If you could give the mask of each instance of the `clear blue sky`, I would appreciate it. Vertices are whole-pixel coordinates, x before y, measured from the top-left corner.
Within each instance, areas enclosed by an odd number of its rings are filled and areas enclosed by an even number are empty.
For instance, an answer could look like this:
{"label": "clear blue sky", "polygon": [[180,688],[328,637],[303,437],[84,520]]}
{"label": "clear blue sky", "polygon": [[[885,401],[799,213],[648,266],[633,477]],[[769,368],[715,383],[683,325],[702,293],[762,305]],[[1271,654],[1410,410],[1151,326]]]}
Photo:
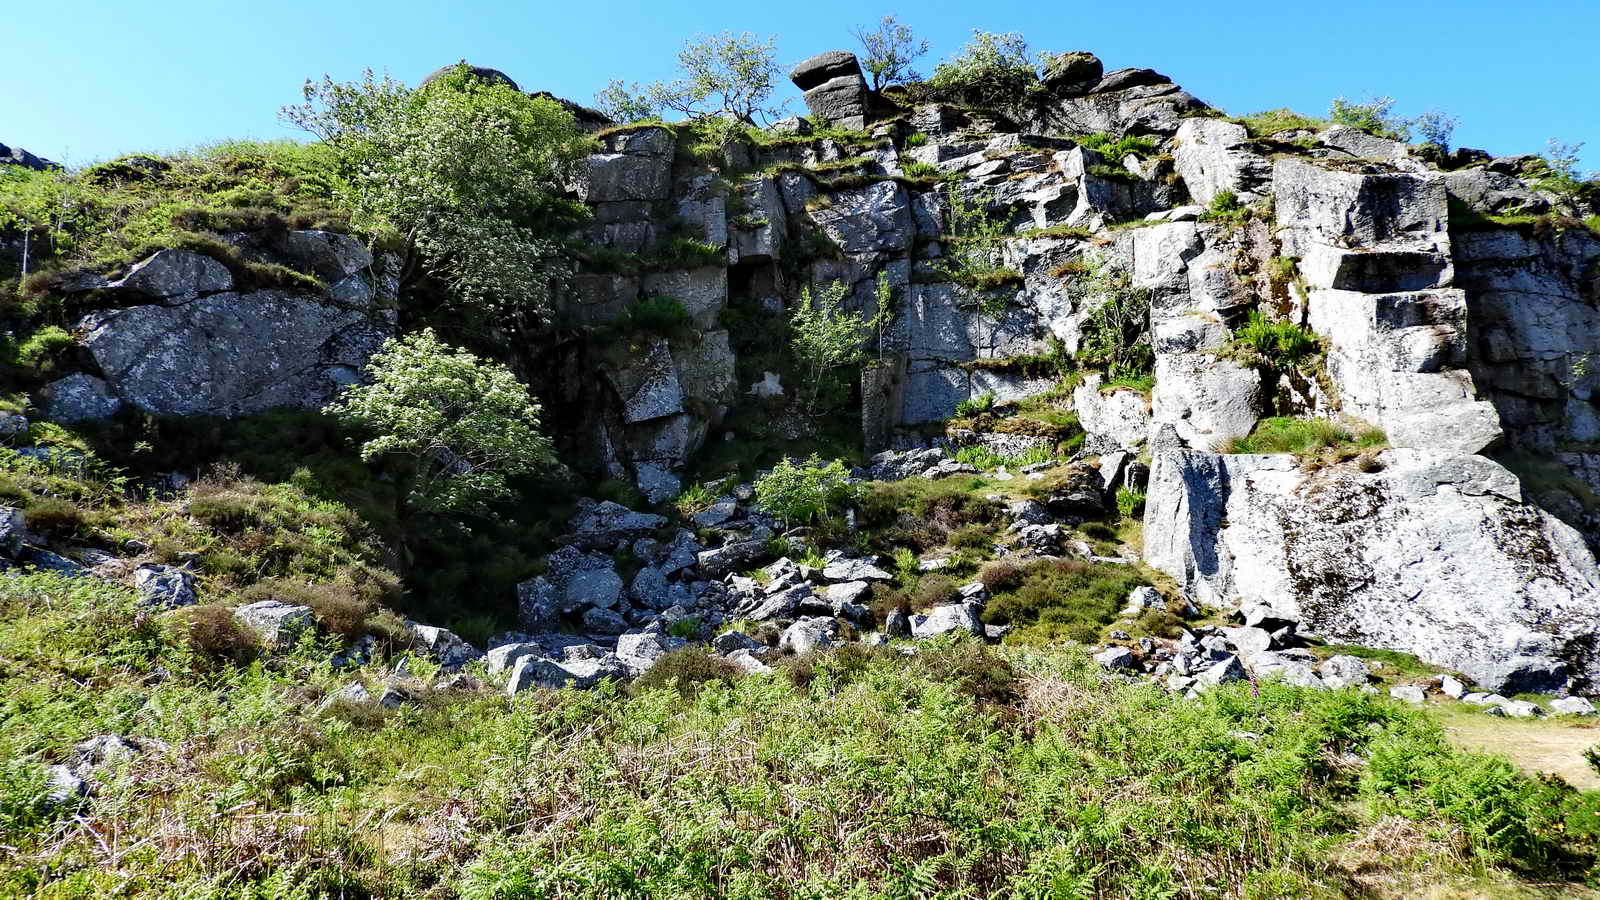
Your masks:
{"label": "clear blue sky", "polygon": [[1441,107],[1461,117],[1455,143],[1501,154],[1544,151],[1547,138],[1587,142],[1585,164],[1600,169],[1600,100],[1595,66],[1600,0],[1461,0],[1457,2],[1148,0],[1072,4],[1037,0],[867,5],[828,0],[800,3],[700,2],[408,2],[404,0],[279,3],[182,0],[49,0],[11,4],[0,22],[0,141],[76,166],[126,152],[178,149],[221,138],[288,136],[275,119],[279,106],[299,100],[299,87],[309,75],[353,79],[368,66],[413,84],[433,68],[461,59],[505,70],[526,90],[544,89],[586,103],[612,77],[643,81],[671,76],[677,49],[690,35],[727,29],[776,36],[784,64],[832,48],[854,48],[849,28],[895,12],[934,44],[922,68],[956,51],[974,29],[1023,32],[1035,50],[1091,49],[1111,68],[1138,66],[1162,70],[1203,100],[1236,114],[1285,105],[1320,115],[1335,95],[1393,94],[1403,116]]}

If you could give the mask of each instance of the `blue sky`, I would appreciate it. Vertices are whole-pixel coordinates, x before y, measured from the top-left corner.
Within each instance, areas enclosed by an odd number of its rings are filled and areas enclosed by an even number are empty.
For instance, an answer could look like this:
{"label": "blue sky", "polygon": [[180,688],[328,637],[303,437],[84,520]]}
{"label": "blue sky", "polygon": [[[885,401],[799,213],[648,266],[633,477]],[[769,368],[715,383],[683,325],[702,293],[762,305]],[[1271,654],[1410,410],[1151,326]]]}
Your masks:
{"label": "blue sky", "polygon": [[57,0],[10,5],[0,26],[0,140],[75,166],[132,151],[173,150],[221,138],[290,136],[275,118],[278,107],[298,100],[304,78],[327,73],[343,81],[371,66],[413,84],[430,70],[460,59],[504,69],[526,90],[544,89],[586,103],[611,78],[644,81],[671,76],[676,53],[687,36],[726,29],[777,36],[780,60],[786,64],[824,50],[855,47],[849,28],[895,12],[934,44],[923,69],[958,50],[974,28],[1022,32],[1035,50],[1091,49],[1111,68],[1137,65],[1165,72],[1202,99],[1235,114],[1282,106],[1322,115],[1333,96],[1393,95],[1403,116],[1441,107],[1462,119],[1454,142],[1500,154],[1544,151],[1547,138],[1586,143],[1585,164],[1600,169],[1600,108],[1594,64],[1600,0],[1460,0],[1456,2],[1168,2],[1068,4],[1041,0],[870,5],[823,0],[800,4],[718,0],[695,2],[426,2],[222,3],[193,0]]}

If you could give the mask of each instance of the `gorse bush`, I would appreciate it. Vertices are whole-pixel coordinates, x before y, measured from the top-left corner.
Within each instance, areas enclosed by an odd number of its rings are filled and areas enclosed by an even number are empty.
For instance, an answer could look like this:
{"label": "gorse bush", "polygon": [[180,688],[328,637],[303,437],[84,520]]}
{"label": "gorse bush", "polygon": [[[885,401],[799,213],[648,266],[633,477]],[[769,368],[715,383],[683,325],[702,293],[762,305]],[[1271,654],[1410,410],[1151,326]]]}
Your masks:
{"label": "gorse bush", "polygon": [[758,503],[769,513],[787,523],[819,522],[841,512],[846,504],[856,500],[860,488],[849,480],[849,473],[841,461],[835,460],[825,463],[816,455],[801,464],[789,459],[782,460],[767,474],[755,481],[755,490]]}

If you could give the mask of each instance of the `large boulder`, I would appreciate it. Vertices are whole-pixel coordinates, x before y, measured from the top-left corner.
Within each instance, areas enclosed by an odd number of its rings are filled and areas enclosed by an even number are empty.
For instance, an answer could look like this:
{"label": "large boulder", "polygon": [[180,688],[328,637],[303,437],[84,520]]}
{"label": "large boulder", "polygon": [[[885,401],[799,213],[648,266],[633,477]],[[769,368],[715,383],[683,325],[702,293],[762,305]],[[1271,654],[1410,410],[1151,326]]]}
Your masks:
{"label": "large boulder", "polygon": [[1103,65],[1098,57],[1085,50],[1048,55],[1042,77],[1043,86],[1055,96],[1064,97],[1084,94],[1099,83],[1104,74]]}
{"label": "large boulder", "polygon": [[804,92],[803,98],[813,118],[842,127],[859,129],[865,126],[869,91],[865,80],[859,75],[847,75],[834,78]]}
{"label": "large boulder", "polygon": [[122,402],[112,391],[108,383],[100,378],[82,373],[73,373],[46,385],[41,394],[44,418],[53,422],[70,423],[110,418],[122,409]]}
{"label": "large boulder", "polygon": [[676,143],[673,133],[667,128],[656,126],[644,126],[610,134],[601,140],[605,151],[588,156],[577,187],[580,200],[591,203],[666,200],[670,194],[672,165]]}
{"label": "large boulder", "polygon": [[1600,662],[1590,652],[1600,634],[1600,572],[1578,533],[1523,500],[1518,480],[1493,461],[1441,451],[1394,449],[1381,453],[1372,472],[1348,463],[1308,473],[1291,455],[1227,455],[1166,449],[1156,453],[1145,517],[1147,561],[1174,577],[1193,600],[1215,606],[1269,604],[1300,620],[1306,630],[1336,641],[1410,652],[1433,664],[1465,673],[1480,684],[1504,691],[1590,690],[1600,685]]}
{"label": "large boulder", "polygon": [[61,168],[58,164],[51,161],[37,156],[22,148],[0,144],[0,166],[10,165],[38,171],[44,171],[54,168]]}
{"label": "large boulder", "polygon": [[463,67],[467,75],[489,84],[500,84],[515,90],[521,90],[516,82],[500,70],[472,65],[463,60],[458,63],[441,67],[433,71],[420,82],[419,89],[428,86],[453,73]]}
{"label": "large boulder", "polygon": [[837,50],[822,53],[800,62],[791,70],[789,77],[796,87],[804,92],[837,78],[853,76],[861,77],[863,73],[856,55],[850,52]]}
{"label": "large boulder", "polygon": [[[105,290],[139,304],[89,314],[78,323],[85,347],[99,367],[114,399],[157,414],[238,416],[281,406],[321,406],[358,378],[369,357],[394,330],[395,316],[386,306],[388,290],[363,271],[373,260],[356,242],[355,253],[344,246],[352,239],[328,240],[323,232],[291,232],[287,240],[300,246],[330,286],[324,295],[293,294],[280,290],[238,291],[228,270],[210,257],[181,250],[162,250],[132,268],[124,278],[105,286]],[[109,410],[112,401],[90,380],[55,386],[50,402],[62,391],[75,400],[63,403],[61,413],[72,415]]]}
{"label": "large boulder", "polygon": [[1271,163],[1253,149],[1247,131],[1243,126],[1220,119],[1195,117],[1187,119],[1178,127],[1173,144],[1174,163],[1194,202],[1208,205],[1220,193],[1231,190],[1242,203],[1260,199],[1270,191],[1272,179]]}

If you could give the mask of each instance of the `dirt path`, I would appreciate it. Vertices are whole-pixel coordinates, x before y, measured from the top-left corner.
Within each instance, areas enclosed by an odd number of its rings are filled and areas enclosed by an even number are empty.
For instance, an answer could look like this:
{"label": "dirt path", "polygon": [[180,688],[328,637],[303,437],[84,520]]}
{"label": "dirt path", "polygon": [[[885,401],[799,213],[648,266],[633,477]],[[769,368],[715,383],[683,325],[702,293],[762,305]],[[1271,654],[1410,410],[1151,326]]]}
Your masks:
{"label": "dirt path", "polygon": [[1600,743],[1600,723],[1572,719],[1524,720],[1502,719],[1440,705],[1433,709],[1452,743],[1461,748],[1505,756],[1527,772],[1558,774],[1576,787],[1586,790],[1600,789],[1600,775],[1583,760],[1582,751]]}

